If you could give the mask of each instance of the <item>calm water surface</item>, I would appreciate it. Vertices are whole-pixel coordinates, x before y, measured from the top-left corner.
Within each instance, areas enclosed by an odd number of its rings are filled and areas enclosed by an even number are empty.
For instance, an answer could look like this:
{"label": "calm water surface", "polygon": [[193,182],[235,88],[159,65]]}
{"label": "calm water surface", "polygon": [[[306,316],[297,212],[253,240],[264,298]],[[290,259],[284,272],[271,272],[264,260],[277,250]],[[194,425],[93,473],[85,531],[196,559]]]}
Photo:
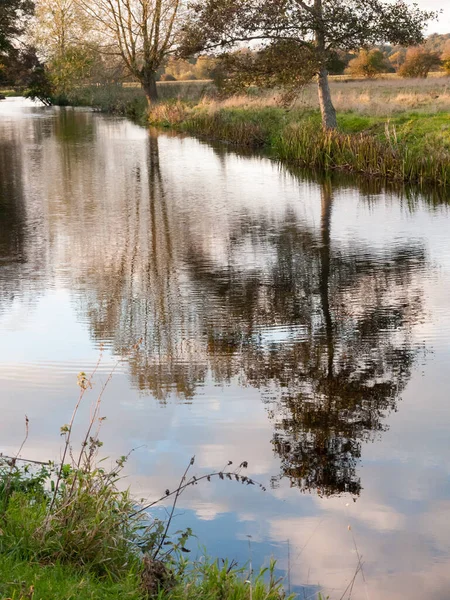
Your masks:
{"label": "calm water surface", "polygon": [[450,595],[450,234],[449,206],[418,196],[309,179],[284,170],[266,158],[239,155],[223,146],[148,131],[124,120],[81,111],[37,108],[18,100],[0,102],[0,403],[2,414],[0,451],[14,453],[22,441],[24,414],[30,418],[31,431],[24,455],[30,458],[59,458],[59,427],[68,421],[77,393],[77,372],[93,369],[103,343],[104,356],[95,382],[98,389],[118,360],[119,364],[104,397],[103,412],[107,417],[101,436],[112,458],[137,447],[128,464],[129,483],[138,496],[154,498],[174,484],[193,454],[199,472],[247,460],[250,475],[267,486],[267,492],[225,481],[196,487],[182,497],[176,528],[191,525],[198,537],[190,546],[206,545],[210,554],[259,565],[276,556],[280,573],[289,570],[286,586],[309,598],[321,585],[331,598],[340,598],[359,563],[354,543],[363,557],[365,581],[359,575],[351,597],[378,599],[447,599]]}

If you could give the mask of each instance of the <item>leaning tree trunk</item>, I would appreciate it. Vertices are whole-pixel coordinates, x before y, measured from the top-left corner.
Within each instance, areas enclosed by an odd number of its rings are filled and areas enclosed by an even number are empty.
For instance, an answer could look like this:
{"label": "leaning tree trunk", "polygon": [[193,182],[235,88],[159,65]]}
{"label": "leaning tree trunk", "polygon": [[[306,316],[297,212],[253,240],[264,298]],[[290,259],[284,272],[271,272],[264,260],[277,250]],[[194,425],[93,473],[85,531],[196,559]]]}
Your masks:
{"label": "leaning tree trunk", "polygon": [[320,70],[318,74],[318,90],[319,102],[322,118],[322,124],[324,129],[336,129],[337,125],[336,112],[332,102],[328,78],[328,73],[325,64],[327,52],[326,51],[325,26],[323,18],[322,0],[314,0],[314,10],[317,23],[315,33],[315,40],[316,50],[319,56],[321,63]]}
{"label": "leaning tree trunk", "polygon": [[328,73],[325,67],[322,67],[318,75],[318,92],[320,109],[321,111],[323,129],[337,129],[337,124],[336,111],[332,102],[328,78]]}
{"label": "leaning tree trunk", "polygon": [[145,77],[142,82],[142,85],[146,95],[149,107],[150,109],[158,100],[158,92],[156,82],[156,78],[155,73],[152,72]]}

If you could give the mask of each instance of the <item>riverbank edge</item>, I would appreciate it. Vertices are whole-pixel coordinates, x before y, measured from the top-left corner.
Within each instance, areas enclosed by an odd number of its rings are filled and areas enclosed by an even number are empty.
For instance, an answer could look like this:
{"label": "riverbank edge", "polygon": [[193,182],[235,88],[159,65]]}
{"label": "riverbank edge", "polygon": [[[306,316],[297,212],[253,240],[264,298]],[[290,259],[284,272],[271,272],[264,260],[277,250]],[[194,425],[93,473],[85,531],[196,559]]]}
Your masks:
{"label": "riverbank edge", "polygon": [[388,119],[384,117],[371,117],[350,113],[338,113],[339,131],[324,131],[321,126],[319,112],[284,109],[280,107],[238,108],[204,104],[196,105],[179,101],[157,104],[148,115],[148,122],[155,126],[253,149],[264,149],[274,158],[287,163],[316,170],[347,172],[392,182],[422,186],[434,186],[443,189],[450,189],[450,113],[429,114],[415,113],[405,113]]}
{"label": "riverbank edge", "polygon": [[[210,600],[216,598],[239,600],[294,600],[284,592],[283,579],[275,577],[275,563],[272,559],[267,567],[254,572],[250,564],[239,566],[236,561],[212,560],[202,549],[194,559],[190,557],[191,550],[184,546],[194,535],[190,529],[169,533],[172,516],[162,521],[146,514],[146,510],[160,501],[144,506],[132,497],[129,490],[119,490],[120,474],[127,457],[120,457],[110,471],[103,468],[104,459],[99,459],[96,453],[101,444],[97,438],[90,436],[90,442],[82,446],[80,467],[75,459],[72,464],[38,463],[0,455],[0,597],[13,600],[110,600],[123,597],[129,600]],[[162,498],[172,497],[172,515],[178,497],[185,488],[205,479],[187,475],[187,468],[178,488],[166,493]],[[251,480],[240,474],[243,464],[234,471],[213,472],[207,476],[230,480],[230,485]],[[70,436],[71,424],[61,428]]]}
{"label": "riverbank edge", "polygon": [[[90,571],[89,566],[83,569],[62,563],[46,564],[36,560],[1,553],[0,558],[0,597],[12,600],[85,600],[115,600],[119,599],[136,600],[209,600],[216,598],[239,600],[294,600],[294,596],[285,593],[279,580],[275,580],[272,566],[262,569],[258,574],[250,575],[244,573],[244,569],[237,569],[231,563],[205,558],[200,568],[196,565],[175,578],[167,589],[156,586],[154,592],[149,592],[143,585],[143,573],[133,567],[118,579],[100,578]],[[321,600],[321,594],[318,590],[315,595],[316,600]],[[268,570],[272,583],[266,583]]]}

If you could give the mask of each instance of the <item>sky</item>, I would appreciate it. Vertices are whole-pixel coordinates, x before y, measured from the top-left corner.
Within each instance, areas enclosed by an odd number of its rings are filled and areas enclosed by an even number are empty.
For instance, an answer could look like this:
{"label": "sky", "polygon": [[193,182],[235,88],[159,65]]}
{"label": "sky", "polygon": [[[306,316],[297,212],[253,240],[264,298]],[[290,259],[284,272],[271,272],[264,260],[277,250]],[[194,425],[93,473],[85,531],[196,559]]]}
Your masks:
{"label": "sky", "polygon": [[443,11],[438,20],[433,21],[428,25],[427,34],[438,33],[450,33],[450,0],[407,0],[408,4],[412,4],[417,3],[422,9],[437,11]]}

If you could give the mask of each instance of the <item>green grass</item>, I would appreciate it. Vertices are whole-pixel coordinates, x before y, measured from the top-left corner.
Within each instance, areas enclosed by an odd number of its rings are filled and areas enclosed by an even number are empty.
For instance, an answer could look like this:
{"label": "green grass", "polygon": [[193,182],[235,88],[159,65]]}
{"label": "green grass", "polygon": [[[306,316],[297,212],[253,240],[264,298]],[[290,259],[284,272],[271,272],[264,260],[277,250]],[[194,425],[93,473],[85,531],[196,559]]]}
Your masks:
{"label": "green grass", "polygon": [[86,569],[82,570],[66,564],[42,564],[36,561],[25,561],[11,555],[0,554],[0,597],[15,600],[24,600],[31,597],[31,590],[34,590],[33,600],[118,600],[142,600],[143,596],[140,586],[139,577],[131,571],[118,582],[98,578]]}
{"label": "green grass", "polygon": [[274,577],[274,562],[270,566],[261,570],[257,576],[251,578],[251,582],[245,575],[245,570],[232,568],[227,564],[219,566],[216,560],[212,562],[207,560],[196,564],[170,592],[166,593],[162,592],[159,596],[159,600],[279,600],[284,597],[281,582]]}
{"label": "green grass", "polygon": [[12,89],[1,89],[0,87],[0,96],[11,97],[19,97],[23,94],[22,93],[16,90]]}
{"label": "green grass", "polygon": [[[147,595],[143,589],[139,575],[131,571],[119,581],[100,579],[86,569],[75,568],[70,565],[56,563],[48,565],[37,562],[20,560],[13,556],[0,555],[0,598],[16,600],[146,600]],[[229,568],[229,564],[219,566],[217,561],[206,560],[195,564],[180,577],[170,589],[157,592],[155,597],[161,600],[278,600],[285,598],[280,581],[275,579],[273,573],[273,564],[259,573],[250,583],[243,569]]]}
{"label": "green grass", "polygon": [[[56,97],[51,100],[57,105],[83,106],[90,107],[103,112],[125,116],[142,123],[147,123],[148,105],[143,89],[138,85],[113,85],[97,86],[93,85],[77,88],[64,97]],[[212,85],[210,81],[190,81],[182,82],[177,81],[173,82],[158,82],[157,87],[160,99],[164,102],[179,99],[186,102],[197,102],[207,93],[211,90]]]}

